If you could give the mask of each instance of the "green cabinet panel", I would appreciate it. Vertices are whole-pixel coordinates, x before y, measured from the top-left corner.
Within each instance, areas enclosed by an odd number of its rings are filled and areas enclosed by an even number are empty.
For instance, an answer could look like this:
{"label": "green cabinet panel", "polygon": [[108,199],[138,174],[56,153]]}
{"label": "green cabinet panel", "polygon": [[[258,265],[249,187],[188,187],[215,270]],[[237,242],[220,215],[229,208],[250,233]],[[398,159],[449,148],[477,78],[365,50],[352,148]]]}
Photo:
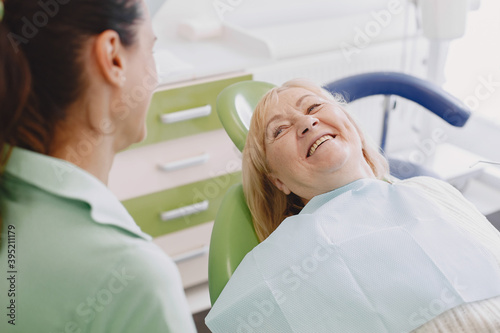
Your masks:
{"label": "green cabinet panel", "polygon": [[[225,194],[232,184],[241,183],[241,172],[236,172],[174,188],[123,201],[123,204],[143,231],[154,237],[177,231],[203,223],[214,220],[216,213]],[[170,211],[202,202],[206,200],[209,201],[207,210],[165,221],[161,220],[161,214],[166,211]]]}
{"label": "green cabinet panel", "polygon": [[[201,133],[202,132],[214,130],[222,127],[217,115],[216,108],[216,100],[219,93],[226,87],[234,83],[252,79],[251,74],[239,77],[204,83],[166,90],[157,92],[153,95],[150,107],[147,116],[147,136],[145,140],[130,146],[128,149],[132,149],[166,140],[168,140]],[[212,110],[210,115],[199,118],[166,124],[161,121],[161,115],[205,106],[210,105]]]}

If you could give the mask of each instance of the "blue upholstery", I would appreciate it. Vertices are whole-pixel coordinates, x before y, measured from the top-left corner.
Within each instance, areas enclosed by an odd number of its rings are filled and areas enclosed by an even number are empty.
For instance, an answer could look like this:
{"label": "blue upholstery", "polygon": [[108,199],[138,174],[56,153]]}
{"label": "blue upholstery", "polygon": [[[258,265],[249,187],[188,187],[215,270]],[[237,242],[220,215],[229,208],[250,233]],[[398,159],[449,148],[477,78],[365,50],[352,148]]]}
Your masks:
{"label": "blue upholstery", "polygon": [[468,107],[456,98],[442,89],[442,88],[430,82],[403,73],[391,72],[375,72],[356,75],[341,79],[330,83],[323,87],[332,93],[337,93],[343,95],[347,103],[365,97],[375,95],[397,95],[415,102],[426,108],[453,126],[460,127],[464,126],[470,115]]}

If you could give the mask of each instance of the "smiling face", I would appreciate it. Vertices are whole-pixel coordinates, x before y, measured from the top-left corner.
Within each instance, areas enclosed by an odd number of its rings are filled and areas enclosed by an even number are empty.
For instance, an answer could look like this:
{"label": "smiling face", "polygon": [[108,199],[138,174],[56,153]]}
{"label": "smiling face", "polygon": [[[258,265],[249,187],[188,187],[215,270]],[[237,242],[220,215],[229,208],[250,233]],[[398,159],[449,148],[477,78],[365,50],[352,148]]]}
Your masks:
{"label": "smiling face", "polygon": [[357,179],[375,176],[364,158],[362,148],[362,140],[356,127],[342,107],[333,100],[325,98],[303,88],[289,88],[279,93],[279,102],[271,106],[265,116],[265,141],[266,158],[271,171],[268,176],[276,187],[286,194],[293,192],[306,202],[316,195],[328,192]]}

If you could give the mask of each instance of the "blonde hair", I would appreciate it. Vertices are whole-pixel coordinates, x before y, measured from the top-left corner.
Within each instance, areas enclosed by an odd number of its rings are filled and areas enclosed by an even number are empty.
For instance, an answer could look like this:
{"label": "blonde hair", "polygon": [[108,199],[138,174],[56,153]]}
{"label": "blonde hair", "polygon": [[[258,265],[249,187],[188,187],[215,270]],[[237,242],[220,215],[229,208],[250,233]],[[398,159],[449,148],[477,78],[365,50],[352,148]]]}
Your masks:
{"label": "blonde hair", "polygon": [[[291,88],[300,88],[310,91],[316,95],[341,105],[345,104],[341,95],[334,96],[327,91],[308,80],[300,79],[294,79],[285,83],[280,87],[276,87],[270,90],[258,103],[253,114],[243,153],[243,188],[247,203],[253,218],[254,227],[260,241],[266,239],[279,225],[286,217],[298,214],[304,205],[300,197],[292,193],[287,195],[280,191],[271,181],[268,176],[271,172],[266,156],[265,138],[266,118],[267,111],[279,102],[279,93]],[[376,178],[381,179],[387,178],[389,174],[389,169],[387,161],[370,139],[365,137],[360,128],[344,108],[341,108],[356,129],[361,139],[363,155],[366,161],[372,170]]]}

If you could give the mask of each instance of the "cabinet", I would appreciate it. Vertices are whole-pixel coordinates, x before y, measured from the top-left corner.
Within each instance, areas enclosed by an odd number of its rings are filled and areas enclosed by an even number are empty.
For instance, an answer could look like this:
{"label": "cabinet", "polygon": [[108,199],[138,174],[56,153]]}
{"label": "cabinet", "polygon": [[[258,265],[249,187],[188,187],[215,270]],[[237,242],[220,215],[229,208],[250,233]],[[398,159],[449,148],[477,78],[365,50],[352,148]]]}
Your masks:
{"label": "cabinet", "polygon": [[163,86],[154,93],[147,118],[148,137],[142,142],[134,145],[116,155],[109,177],[109,187],[117,196],[143,231],[153,236],[155,242],[177,263],[185,289],[208,280],[208,247],[214,218],[223,196],[230,186],[241,181],[241,155],[224,131],[216,113],[215,105],[218,94],[227,86],[240,81],[251,79],[251,75],[241,75],[201,81],[193,81],[182,84]]}

